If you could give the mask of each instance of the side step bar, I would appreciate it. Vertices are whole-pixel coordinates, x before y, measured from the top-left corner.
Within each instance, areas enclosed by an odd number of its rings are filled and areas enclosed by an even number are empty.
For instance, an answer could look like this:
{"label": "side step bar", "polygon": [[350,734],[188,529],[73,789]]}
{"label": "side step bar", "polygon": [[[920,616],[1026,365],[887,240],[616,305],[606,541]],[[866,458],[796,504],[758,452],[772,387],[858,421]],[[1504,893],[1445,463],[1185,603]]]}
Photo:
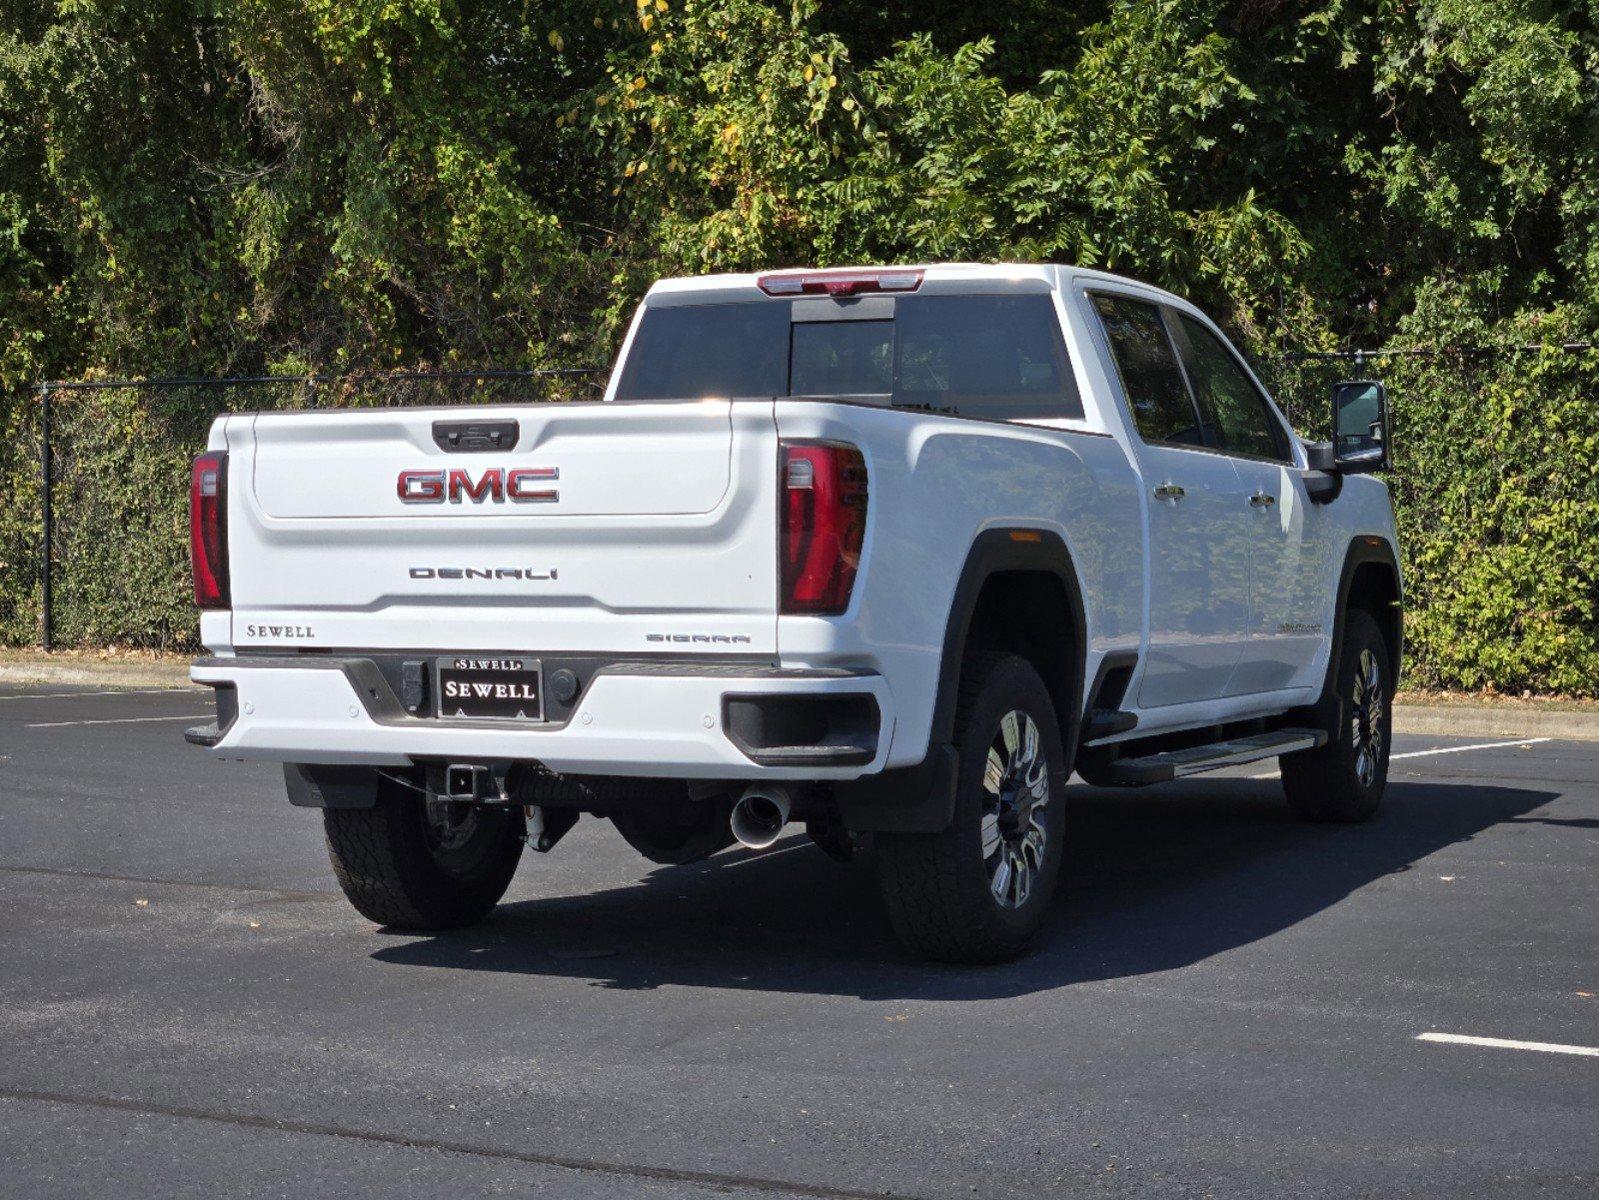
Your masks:
{"label": "side step bar", "polygon": [[1117,785],[1146,785],[1322,746],[1328,738],[1324,731],[1306,728],[1289,728],[1210,744],[1163,752],[1138,758],[1118,759],[1108,765],[1105,773],[1108,782]]}

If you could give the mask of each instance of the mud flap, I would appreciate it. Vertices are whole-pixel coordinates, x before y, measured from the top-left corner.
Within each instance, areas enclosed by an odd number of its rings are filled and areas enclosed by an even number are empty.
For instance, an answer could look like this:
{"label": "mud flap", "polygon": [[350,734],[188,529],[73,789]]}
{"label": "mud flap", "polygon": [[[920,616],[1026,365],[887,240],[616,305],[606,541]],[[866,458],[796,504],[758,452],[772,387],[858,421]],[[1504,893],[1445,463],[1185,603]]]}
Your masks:
{"label": "mud flap", "polygon": [[290,803],[295,806],[330,809],[368,809],[376,804],[380,777],[371,768],[339,766],[316,766],[284,763],[284,777]]}
{"label": "mud flap", "polygon": [[933,746],[922,763],[832,785],[843,826],[851,832],[938,832],[949,827],[953,817],[958,757],[953,746],[942,744]]}

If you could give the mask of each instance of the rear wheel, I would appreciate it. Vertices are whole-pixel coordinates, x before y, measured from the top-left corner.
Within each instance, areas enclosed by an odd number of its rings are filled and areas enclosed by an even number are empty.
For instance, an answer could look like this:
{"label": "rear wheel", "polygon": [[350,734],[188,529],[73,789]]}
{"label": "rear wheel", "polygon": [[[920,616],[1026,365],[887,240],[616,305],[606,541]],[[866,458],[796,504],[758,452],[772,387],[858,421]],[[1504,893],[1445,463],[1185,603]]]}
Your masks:
{"label": "rear wheel", "polygon": [[1047,912],[1059,875],[1063,819],[1062,799],[1066,770],[1056,717],[1047,689],[1032,666],[1016,655],[982,654],[966,664],[955,726],[959,762],[954,817],[950,828],[933,834],[877,834],[878,876],[891,921],[902,940],[918,953],[944,961],[979,963],[1002,961],[1019,955]]}
{"label": "rear wheel", "polygon": [[1375,619],[1365,609],[1352,609],[1346,615],[1342,652],[1333,683],[1337,699],[1337,715],[1329,742],[1320,749],[1283,756],[1281,763],[1283,785],[1290,808],[1302,818],[1313,821],[1354,823],[1366,820],[1376,812],[1385,789],[1391,746],[1393,684],[1386,646]]}
{"label": "rear wheel", "polygon": [[407,930],[430,931],[472,924],[486,917],[507,889],[521,854],[525,827],[521,807],[474,805],[440,801],[385,779],[372,809],[324,809],[326,840],[336,877],[347,898],[362,915],[379,924]]}

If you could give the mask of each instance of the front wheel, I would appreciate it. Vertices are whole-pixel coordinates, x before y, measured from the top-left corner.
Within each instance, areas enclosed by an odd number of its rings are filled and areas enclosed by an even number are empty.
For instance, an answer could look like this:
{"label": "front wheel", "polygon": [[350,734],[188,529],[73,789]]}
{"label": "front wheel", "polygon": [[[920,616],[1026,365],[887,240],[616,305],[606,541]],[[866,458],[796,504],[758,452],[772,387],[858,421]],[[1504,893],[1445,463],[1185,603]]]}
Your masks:
{"label": "front wheel", "polygon": [[1333,682],[1338,712],[1328,743],[1319,749],[1281,757],[1282,780],[1288,804],[1296,815],[1311,821],[1353,823],[1367,820],[1376,812],[1385,789],[1391,746],[1393,682],[1387,649],[1375,619],[1364,609],[1351,609],[1346,616],[1342,652]]}
{"label": "front wheel", "polygon": [[521,855],[525,825],[520,806],[469,805],[438,800],[384,778],[375,805],[367,809],[325,809],[324,822],[328,849],[337,880],[352,905],[364,916],[378,924],[407,930],[435,931],[474,923],[488,916],[508,887]]}
{"label": "front wheel", "polygon": [[962,963],[988,963],[1011,959],[1023,950],[1046,914],[1057,883],[1062,852],[1063,792],[1067,772],[1056,715],[1047,690],[1034,668],[1019,656],[987,653],[975,657],[963,671],[956,721],[956,748],[959,760],[953,821],[949,829],[933,834],[878,834],[876,838],[879,881],[891,921],[903,942],[929,958]]}

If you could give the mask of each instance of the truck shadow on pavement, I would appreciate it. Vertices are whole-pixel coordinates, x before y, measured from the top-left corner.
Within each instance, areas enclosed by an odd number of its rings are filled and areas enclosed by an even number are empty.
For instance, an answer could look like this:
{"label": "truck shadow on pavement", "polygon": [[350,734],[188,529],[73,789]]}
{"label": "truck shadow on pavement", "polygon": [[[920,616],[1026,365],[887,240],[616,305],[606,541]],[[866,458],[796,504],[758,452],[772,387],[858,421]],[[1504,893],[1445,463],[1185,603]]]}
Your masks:
{"label": "truck shadow on pavement", "polygon": [[585,979],[607,988],[716,987],[855,996],[865,999],[993,999],[1183,967],[1285,930],[1383,877],[1408,871],[1427,855],[1524,815],[1559,796],[1556,792],[1498,786],[1390,781],[1383,811],[1367,826],[1312,826],[1289,816],[1276,781],[1227,780],[1181,782],[1141,792],[1108,792],[1075,787],[1069,793],[1068,853],[1061,892],[1033,952],[1013,963],[980,969],[917,962],[893,938],[867,862],[838,865],[797,835],[764,853],[726,852],[698,865],[656,868],[635,884],[585,894],[507,903],[484,926],[442,935],[397,941],[374,954],[378,962]]}

